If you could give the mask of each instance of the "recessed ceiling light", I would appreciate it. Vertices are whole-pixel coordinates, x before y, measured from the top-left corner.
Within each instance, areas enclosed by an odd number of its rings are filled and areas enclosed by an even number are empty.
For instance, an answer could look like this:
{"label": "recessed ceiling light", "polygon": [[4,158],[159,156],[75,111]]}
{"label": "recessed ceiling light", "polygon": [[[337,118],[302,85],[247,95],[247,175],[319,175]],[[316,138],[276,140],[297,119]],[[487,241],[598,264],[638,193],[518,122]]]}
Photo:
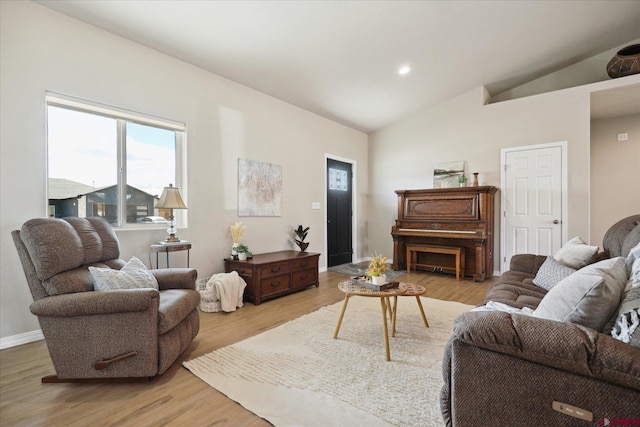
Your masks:
{"label": "recessed ceiling light", "polygon": [[398,73],[401,75],[405,75],[409,73],[411,71],[411,67],[408,65],[403,65],[398,69]]}

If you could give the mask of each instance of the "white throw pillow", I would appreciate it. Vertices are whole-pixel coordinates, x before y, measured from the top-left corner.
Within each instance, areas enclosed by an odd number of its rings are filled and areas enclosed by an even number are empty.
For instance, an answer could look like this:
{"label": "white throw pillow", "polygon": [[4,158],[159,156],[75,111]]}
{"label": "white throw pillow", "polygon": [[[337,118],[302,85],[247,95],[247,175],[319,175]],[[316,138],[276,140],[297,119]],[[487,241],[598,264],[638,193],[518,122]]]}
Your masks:
{"label": "white throw pillow", "polygon": [[94,291],[100,291],[126,289],[148,288],[157,289],[159,288],[157,280],[142,261],[133,256],[120,270],[107,268],[89,267],[94,280]]}
{"label": "white throw pillow", "polygon": [[620,303],[622,293],[627,282],[623,256],[604,260],[581,269],[561,281],[546,294],[534,312],[534,316],[563,322],[574,323],[589,327],[598,331],[602,331],[604,326],[614,313]]}
{"label": "white throw pillow", "polygon": [[633,247],[630,251],[625,261],[625,265],[627,273],[631,282],[632,286],[640,286],[640,243]]}
{"label": "white throw pillow", "polygon": [[567,266],[557,261],[552,257],[548,257],[539,269],[533,281],[535,285],[549,291],[562,280],[574,273],[576,269]]}
{"label": "white throw pillow", "polygon": [[557,261],[574,269],[579,269],[585,266],[598,252],[598,246],[589,246],[579,237],[575,237],[566,243],[561,249],[557,251],[553,258]]}

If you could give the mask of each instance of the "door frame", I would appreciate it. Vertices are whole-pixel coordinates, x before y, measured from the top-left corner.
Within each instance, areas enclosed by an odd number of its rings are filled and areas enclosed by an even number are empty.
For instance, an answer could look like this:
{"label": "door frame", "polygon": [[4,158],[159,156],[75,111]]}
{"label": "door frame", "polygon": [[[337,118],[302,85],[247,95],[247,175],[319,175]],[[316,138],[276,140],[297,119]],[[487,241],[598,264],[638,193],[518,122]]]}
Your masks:
{"label": "door frame", "polygon": [[568,183],[567,179],[568,175],[567,141],[559,141],[555,142],[505,148],[501,149],[501,201],[500,228],[501,232],[500,245],[500,262],[501,274],[508,270],[510,265],[506,265],[505,255],[506,241],[506,202],[507,198],[506,185],[506,161],[507,153],[540,149],[560,147],[561,151],[561,220],[562,224],[561,239],[562,244],[568,240]]}
{"label": "door frame", "polygon": [[352,256],[352,262],[358,262],[360,261],[358,249],[358,245],[353,243],[358,242],[357,233],[358,216],[357,193],[357,161],[352,159],[345,158],[327,153],[325,153],[323,162],[324,178],[324,187],[323,191],[324,195],[324,207],[323,211],[324,223],[323,227],[325,258],[325,268],[328,268],[328,240],[327,235],[328,231],[327,226],[327,188],[328,184],[327,177],[327,160],[329,159],[351,164],[352,178],[351,186],[352,192],[352,238],[351,245],[353,253]]}

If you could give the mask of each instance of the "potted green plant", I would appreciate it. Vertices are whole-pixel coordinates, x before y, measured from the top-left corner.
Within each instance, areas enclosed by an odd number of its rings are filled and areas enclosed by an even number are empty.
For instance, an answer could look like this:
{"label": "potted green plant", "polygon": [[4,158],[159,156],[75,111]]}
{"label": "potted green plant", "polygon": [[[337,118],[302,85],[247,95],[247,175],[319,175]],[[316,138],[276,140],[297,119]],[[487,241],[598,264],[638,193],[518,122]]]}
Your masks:
{"label": "potted green plant", "polygon": [[249,255],[252,255],[247,246],[241,243],[235,248],[236,250],[238,255],[238,259],[241,260],[245,260],[251,256]]}
{"label": "potted green plant", "polygon": [[458,181],[459,187],[463,187],[465,186],[467,181],[467,177],[465,175],[461,175],[459,176],[458,177]]}
{"label": "potted green plant", "polygon": [[299,247],[302,253],[303,252],[307,249],[308,245],[309,247],[309,242],[304,241],[307,235],[310,228],[311,227],[306,227],[306,228],[301,225],[298,225],[298,228],[294,230],[295,234],[296,234],[297,238],[294,238],[294,240]]}

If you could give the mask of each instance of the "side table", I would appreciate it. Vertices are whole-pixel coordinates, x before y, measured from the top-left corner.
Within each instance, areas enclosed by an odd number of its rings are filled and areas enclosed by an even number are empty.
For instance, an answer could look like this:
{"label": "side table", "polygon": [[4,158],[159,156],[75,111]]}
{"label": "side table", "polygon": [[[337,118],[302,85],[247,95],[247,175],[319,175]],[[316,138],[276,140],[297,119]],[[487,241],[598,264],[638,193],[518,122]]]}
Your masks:
{"label": "side table", "polygon": [[156,268],[159,268],[159,261],[158,254],[165,251],[167,259],[167,268],[169,268],[169,252],[187,251],[187,267],[189,267],[189,260],[190,250],[192,246],[190,241],[182,240],[178,242],[157,242],[150,245],[150,253],[156,253]]}

